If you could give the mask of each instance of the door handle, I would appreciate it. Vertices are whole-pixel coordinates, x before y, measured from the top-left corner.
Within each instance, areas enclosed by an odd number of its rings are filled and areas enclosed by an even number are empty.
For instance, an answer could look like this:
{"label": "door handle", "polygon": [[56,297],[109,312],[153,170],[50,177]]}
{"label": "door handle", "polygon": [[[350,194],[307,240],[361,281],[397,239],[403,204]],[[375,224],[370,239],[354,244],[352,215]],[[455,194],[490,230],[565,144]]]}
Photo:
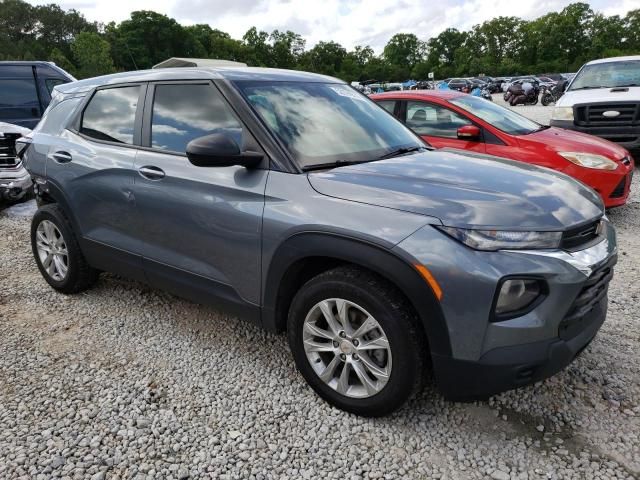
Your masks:
{"label": "door handle", "polygon": [[72,161],[72,157],[71,154],[65,151],[58,151],[50,155],[50,158],[54,160],[56,162],[61,164],[63,163],[67,163]]}
{"label": "door handle", "polygon": [[143,166],[138,169],[138,171],[141,176],[150,180],[159,180],[165,177],[165,172],[158,167],[152,166]]}

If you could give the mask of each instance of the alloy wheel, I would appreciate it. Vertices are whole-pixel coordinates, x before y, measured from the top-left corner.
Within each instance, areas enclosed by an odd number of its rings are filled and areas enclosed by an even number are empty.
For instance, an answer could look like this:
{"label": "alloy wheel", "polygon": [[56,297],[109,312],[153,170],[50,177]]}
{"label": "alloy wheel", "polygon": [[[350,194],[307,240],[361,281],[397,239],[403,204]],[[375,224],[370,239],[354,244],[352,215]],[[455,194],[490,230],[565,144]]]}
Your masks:
{"label": "alloy wheel", "polygon": [[53,280],[60,281],[64,280],[68,272],[69,262],[68,252],[66,243],[60,231],[53,222],[46,220],[42,220],[39,224],[36,231],[36,246],[40,262],[47,273]]}
{"label": "alloy wheel", "polygon": [[354,398],[366,398],[377,394],[385,387],[391,375],[392,363],[391,350],[387,336],[378,321],[363,308],[355,303],[340,298],[330,298],[317,303],[307,314],[303,327],[303,341],[305,353],[312,368],[322,381],[340,394]]}

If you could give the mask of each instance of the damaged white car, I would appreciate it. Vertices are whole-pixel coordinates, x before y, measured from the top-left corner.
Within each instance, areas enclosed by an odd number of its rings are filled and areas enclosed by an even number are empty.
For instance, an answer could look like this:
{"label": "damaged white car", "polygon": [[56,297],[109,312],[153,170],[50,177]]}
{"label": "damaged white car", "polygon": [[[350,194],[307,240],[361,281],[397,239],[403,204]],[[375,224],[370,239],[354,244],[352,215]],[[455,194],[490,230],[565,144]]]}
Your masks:
{"label": "damaged white car", "polygon": [[29,174],[16,154],[15,143],[17,139],[30,133],[30,129],[11,124],[0,122],[0,199],[7,201],[14,202],[20,200],[33,191],[33,184]]}

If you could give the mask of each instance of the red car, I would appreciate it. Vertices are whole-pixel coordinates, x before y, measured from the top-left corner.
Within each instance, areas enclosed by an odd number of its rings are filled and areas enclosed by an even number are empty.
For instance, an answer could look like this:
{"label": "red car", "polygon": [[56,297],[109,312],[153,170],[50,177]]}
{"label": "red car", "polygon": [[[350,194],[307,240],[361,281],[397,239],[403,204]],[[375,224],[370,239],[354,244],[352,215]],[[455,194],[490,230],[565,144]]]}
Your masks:
{"label": "red car", "polygon": [[627,150],[611,142],[589,135],[538,124],[513,111],[481,98],[452,91],[393,91],[370,97],[435,148],[451,148],[469,150],[534,164],[558,170],[579,180],[596,190],[601,196],[607,208],[624,205],[628,199],[634,164],[633,158]]}

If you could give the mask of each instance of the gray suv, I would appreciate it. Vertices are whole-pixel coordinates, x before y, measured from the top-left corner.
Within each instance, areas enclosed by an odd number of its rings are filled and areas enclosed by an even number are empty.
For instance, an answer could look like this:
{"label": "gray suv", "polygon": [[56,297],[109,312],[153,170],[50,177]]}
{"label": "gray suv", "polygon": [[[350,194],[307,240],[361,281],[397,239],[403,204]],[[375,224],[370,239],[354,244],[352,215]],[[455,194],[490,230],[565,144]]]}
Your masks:
{"label": "gray suv", "polygon": [[300,72],[250,68],[196,68],[130,72],[58,86],[45,116],[33,133],[19,142],[19,152],[35,182],[39,208],[33,219],[31,237],[35,260],[45,280],[60,293],[76,293],[91,287],[102,271],[113,272],[193,300],[224,308],[273,332],[286,331],[296,365],[310,386],[323,398],[342,409],[371,417],[397,410],[420,386],[428,368],[447,399],[473,399],[540,380],[562,369],[592,340],[606,317],[608,283],[617,257],[615,235],[596,192],[561,174],[518,162],[428,150],[418,137],[373,102],[337,79]]}

